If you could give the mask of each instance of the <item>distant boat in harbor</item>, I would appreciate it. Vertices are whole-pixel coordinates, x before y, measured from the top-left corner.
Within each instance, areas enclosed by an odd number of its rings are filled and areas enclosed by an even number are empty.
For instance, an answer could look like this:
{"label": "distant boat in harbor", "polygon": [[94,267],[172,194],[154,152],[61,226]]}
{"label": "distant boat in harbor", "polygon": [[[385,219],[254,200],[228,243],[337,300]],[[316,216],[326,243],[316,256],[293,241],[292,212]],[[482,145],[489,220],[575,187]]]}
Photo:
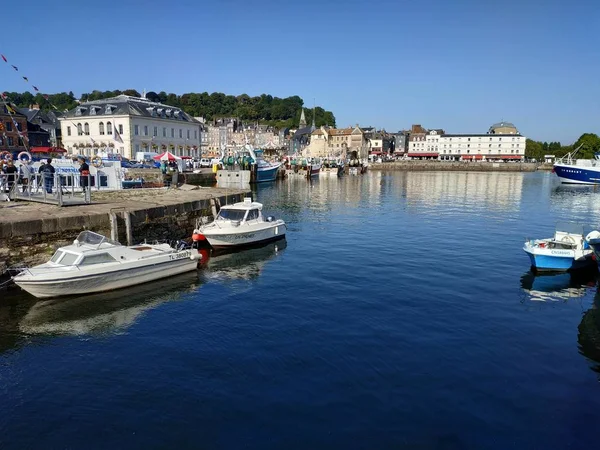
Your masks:
{"label": "distant boat in harbor", "polygon": [[580,159],[575,159],[576,154],[582,146],[569,153],[562,158],[558,159],[553,166],[553,170],[559,178],[562,183],[569,184],[600,184],[600,154],[596,152],[594,160]]}

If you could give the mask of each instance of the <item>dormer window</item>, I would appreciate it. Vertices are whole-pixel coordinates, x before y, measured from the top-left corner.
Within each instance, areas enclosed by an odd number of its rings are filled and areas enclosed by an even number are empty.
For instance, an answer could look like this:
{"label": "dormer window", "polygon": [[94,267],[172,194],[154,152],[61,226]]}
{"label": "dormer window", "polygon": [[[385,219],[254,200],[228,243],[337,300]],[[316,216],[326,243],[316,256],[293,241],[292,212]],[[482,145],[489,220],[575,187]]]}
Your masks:
{"label": "dormer window", "polygon": [[173,110],[171,109],[167,109],[165,113],[166,113],[166,117],[172,117],[172,114]]}
{"label": "dormer window", "polygon": [[155,107],[150,107],[146,108],[148,112],[149,112],[152,117],[157,117],[157,111]]}
{"label": "dormer window", "polygon": [[76,110],[75,115],[77,116],[81,116],[85,113],[86,109],[85,107],[78,107]]}
{"label": "dormer window", "polygon": [[106,105],[105,110],[105,114],[112,114],[115,109],[116,111],[116,106],[112,105],[108,104],[110,105]]}
{"label": "dormer window", "polygon": [[97,106],[94,106],[90,107],[90,115],[96,115],[97,111],[99,111],[101,108]]}

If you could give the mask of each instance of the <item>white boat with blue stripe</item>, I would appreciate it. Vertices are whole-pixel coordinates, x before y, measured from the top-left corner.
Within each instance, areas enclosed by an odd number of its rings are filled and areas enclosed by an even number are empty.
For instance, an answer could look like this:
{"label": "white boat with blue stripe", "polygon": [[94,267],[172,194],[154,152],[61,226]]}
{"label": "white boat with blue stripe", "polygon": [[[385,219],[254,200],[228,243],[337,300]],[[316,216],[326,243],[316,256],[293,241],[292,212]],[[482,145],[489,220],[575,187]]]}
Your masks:
{"label": "white boat with blue stripe", "polygon": [[589,185],[600,184],[600,154],[596,152],[594,160],[584,159],[576,159],[575,157],[581,146],[574,151],[569,153],[562,158],[558,159],[553,166],[553,170],[559,178],[562,183],[569,184],[584,184]]}
{"label": "white boat with blue stripe", "polygon": [[554,236],[546,239],[528,240],[525,243],[523,249],[530,257],[532,269],[536,271],[569,271],[586,268],[595,265],[594,253],[584,236],[582,225],[566,224],[557,226]]}

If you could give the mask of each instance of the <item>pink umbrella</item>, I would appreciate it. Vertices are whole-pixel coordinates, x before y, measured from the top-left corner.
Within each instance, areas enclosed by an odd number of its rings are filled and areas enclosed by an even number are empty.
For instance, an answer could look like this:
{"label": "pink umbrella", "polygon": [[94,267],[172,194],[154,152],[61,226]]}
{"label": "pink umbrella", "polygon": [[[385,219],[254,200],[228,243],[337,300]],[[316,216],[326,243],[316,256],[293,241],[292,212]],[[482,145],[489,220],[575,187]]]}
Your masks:
{"label": "pink umbrella", "polygon": [[168,151],[165,151],[165,152],[159,155],[152,157],[156,160],[159,161],[175,161],[181,159]]}

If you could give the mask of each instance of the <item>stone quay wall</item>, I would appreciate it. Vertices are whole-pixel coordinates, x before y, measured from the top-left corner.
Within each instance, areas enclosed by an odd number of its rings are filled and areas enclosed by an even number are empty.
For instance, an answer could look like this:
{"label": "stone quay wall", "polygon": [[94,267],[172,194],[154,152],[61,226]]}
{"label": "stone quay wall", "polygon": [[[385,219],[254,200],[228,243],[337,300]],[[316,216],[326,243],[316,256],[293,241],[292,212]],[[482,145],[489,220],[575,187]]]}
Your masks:
{"label": "stone quay wall", "polygon": [[538,163],[503,163],[458,161],[454,162],[444,161],[433,161],[415,160],[413,161],[401,161],[386,163],[373,163],[369,165],[369,170],[394,171],[392,170],[407,171],[464,171],[487,172],[533,172],[537,170]]}
{"label": "stone quay wall", "polygon": [[203,216],[212,217],[218,206],[240,201],[248,194],[249,190],[189,187],[188,191],[184,187],[180,189],[141,189],[100,193],[93,193],[92,204],[67,207],[25,202],[11,202],[0,205],[0,274],[8,267],[21,264],[32,265],[46,262],[58,247],[71,243],[82,230],[90,230],[111,237],[111,228],[116,223],[118,238],[121,243],[127,244],[126,219],[130,221],[130,238],[133,243],[165,239],[172,240],[190,238],[197,219]]}

